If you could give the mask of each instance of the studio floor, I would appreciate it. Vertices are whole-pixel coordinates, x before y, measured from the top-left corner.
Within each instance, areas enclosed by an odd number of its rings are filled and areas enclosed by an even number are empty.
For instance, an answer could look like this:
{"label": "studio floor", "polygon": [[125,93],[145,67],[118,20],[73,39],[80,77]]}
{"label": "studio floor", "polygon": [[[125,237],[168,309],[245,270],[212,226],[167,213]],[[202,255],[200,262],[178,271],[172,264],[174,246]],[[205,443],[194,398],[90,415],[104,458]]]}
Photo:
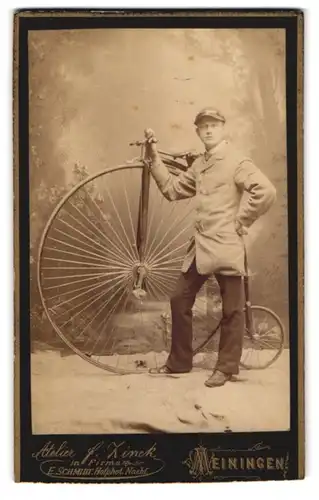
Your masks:
{"label": "studio floor", "polygon": [[[116,375],[96,367],[75,355],[63,357],[56,351],[39,351],[32,354],[31,364],[32,378],[32,425],[34,434],[82,434],[172,432],[240,432],[285,430],[289,429],[290,404],[289,399],[289,351],[285,350],[273,365],[263,370],[242,370],[236,381],[228,382],[222,387],[212,389],[205,387],[204,382],[212,370],[200,368],[197,363],[191,373],[171,376],[156,376],[147,374]],[[147,355],[150,365],[154,357],[154,352]],[[162,353],[163,361],[166,354]]]}

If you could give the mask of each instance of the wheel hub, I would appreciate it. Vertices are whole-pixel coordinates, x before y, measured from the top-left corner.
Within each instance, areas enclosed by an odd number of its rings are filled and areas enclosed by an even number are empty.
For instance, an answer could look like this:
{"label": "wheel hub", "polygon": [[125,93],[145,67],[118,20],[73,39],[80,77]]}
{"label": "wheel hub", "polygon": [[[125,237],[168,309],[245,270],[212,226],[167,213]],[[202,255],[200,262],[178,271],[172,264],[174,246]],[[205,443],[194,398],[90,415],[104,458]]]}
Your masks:
{"label": "wheel hub", "polygon": [[140,263],[138,263],[134,265],[133,269],[134,283],[133,288],[133,292],[132,292],[135,297],[141,300],[143,298],[147,295],[145,290],[143,288],[144,281],[149,273],[149,269],[147,265]]}

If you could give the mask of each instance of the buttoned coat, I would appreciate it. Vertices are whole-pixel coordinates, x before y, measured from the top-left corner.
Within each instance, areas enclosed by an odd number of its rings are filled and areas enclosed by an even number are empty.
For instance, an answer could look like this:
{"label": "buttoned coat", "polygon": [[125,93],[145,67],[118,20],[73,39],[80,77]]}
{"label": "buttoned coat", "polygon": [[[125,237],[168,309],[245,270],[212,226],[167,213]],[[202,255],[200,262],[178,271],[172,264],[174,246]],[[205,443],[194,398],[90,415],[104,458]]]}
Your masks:
{"label": "buttoned coat", "polygon": [[[237,234],[235,224],[236,220],[248,228],[262,215],[266,213],[274,202],[276,197],[275,187],[253,162],[237,150],[227,141],[223,141],[213,151],[208,158],[205,154],[196,159],[189,169],[176,177],[170,173],[159,157],[153,161],[151,172],[160,190],[168,201],[175,201],[196,196],[196,206],[194,216],[194,234],[190,242],[182,267],[182,272],[186,272],[195,256],[197,269],[200,274],[206,274],[217,273],[229,275],[244,275],[244,245],[242,237]],[[247,196],[242,196],[246,190]]]}

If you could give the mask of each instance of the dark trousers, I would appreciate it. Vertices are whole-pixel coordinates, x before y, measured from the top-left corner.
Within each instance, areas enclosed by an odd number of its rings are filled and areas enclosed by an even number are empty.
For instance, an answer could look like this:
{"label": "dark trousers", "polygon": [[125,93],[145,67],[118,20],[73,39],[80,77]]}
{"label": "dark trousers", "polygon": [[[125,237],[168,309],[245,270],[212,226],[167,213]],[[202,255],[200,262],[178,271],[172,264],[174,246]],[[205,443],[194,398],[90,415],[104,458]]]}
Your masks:
{"label": "dark trousers", "polygon": [[[172,340],[171,351],[167,360],[166,364],[172,371],[183,372],[191,370],[193,357],[192,346],[193,333],[192,326],[192,309],[198,292],[210,275],[200,275],[197,271],[195,259],[187,272],[181,274],[171,299],[172,329]],[[216,369],[228,374],[237,374],[239,370],[239,364],[242,352],[243,338],[244,334],[243,287],[241,276],[230,276],[215,274],[219,285],[222,301],[223,318],[222,318],[218,360]]]}

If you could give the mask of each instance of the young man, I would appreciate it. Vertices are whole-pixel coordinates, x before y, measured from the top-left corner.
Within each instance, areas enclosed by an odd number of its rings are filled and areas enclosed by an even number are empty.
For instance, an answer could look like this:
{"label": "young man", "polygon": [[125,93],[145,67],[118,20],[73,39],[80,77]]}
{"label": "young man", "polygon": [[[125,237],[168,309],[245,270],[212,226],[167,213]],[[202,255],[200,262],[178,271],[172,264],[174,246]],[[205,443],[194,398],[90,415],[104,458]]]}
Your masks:
{"label": "young man", "polygon": [[[238,373],[244,335],[243,288],[242,277],[244,273],[244,245],[242,237],[257,218],[267,212],[276,199],[276,189],[251,160],[241,155],[225,138],[225,118],[218,110],[208,107],[197,114],[195,119],[196,131],[205,148],[204,154],[195,160],[189,169],[177,177],[171,175],[161,160],[157,150],[154,132],[149,129],[145,131],[147,141],[147,153],[151,160],[151,172],[162,194],[171,201],[197,196],[195,233],[187,252],[176,288],[171,299],[172,329],[172,341],[171,350],[165,365],[150,372],[164,374],[189,372],[192,368],[192,309],[197,293],[212,272],[219,284],[223,307],[223,314],[218,359],[214,372],[204,384],[210,387],[221,386],[234,375]],[[241,200],[244,190],[250,194],[245,201]]]}

